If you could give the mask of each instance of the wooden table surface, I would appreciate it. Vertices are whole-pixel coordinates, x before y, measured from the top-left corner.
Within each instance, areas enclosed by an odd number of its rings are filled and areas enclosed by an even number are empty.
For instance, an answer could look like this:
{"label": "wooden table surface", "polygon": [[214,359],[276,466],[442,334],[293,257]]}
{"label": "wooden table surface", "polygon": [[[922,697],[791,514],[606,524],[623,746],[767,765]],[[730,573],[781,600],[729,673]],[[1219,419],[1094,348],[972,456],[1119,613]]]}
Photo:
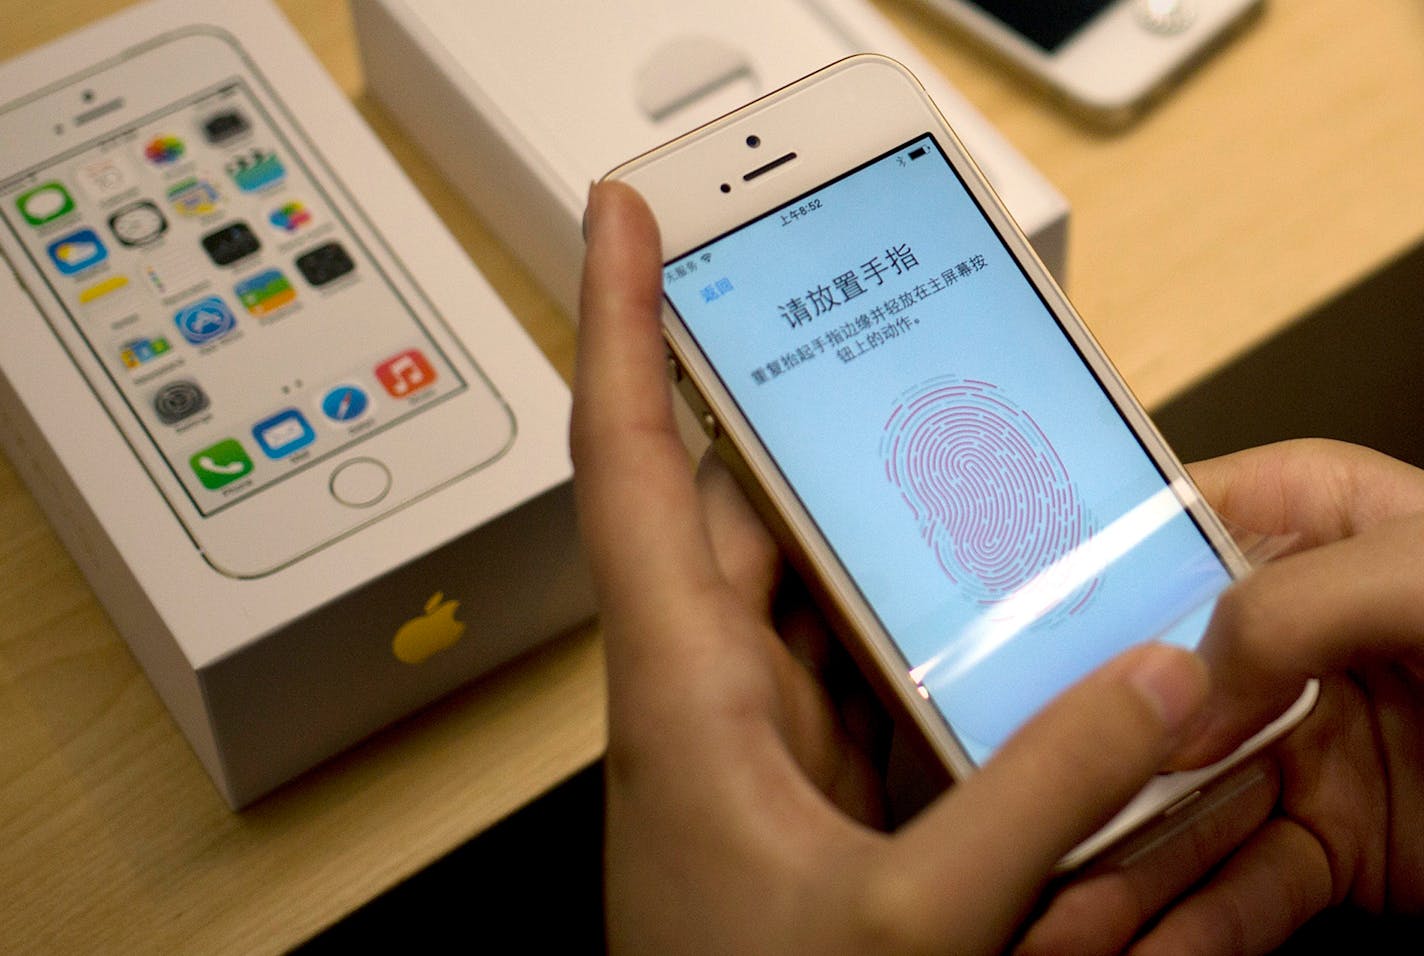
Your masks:
{"label": "wooden table surface", "polygon": [[[586,628],[410,718],[239,814],[229,813],[14,471],[0,458],[0,881],[0,951],[277,952],[313,934],[598,758],[603,744],[603,686],[597,628]],[[1424,7],[1411,0],[1346,4],[1324,0],[1270,0],[1266,15],[1142,120],[1117,135],[1095,132],[1068,117],[908,0],[876,0],[876,5],[1066,194],[1072,207],[1068,290],[1139,396],[1153,406],[1419,246],[1424,238]],[[284,0],[284,10],[536,340],[567,377],[574,340],[568,321],[364,93],[349,16],[342,0]],[[20,52],[126,4],[120,0],[0,0],[0,59]]]}

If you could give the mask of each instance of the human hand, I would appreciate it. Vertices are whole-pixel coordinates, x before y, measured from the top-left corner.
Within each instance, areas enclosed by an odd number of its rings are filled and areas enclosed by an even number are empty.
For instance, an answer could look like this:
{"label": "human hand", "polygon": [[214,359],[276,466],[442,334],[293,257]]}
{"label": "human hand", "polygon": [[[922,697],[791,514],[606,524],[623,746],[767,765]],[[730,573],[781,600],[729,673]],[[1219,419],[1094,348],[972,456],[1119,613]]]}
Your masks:
{"label": "human hand", "polygon": [[[1226,519],[1251,531],[1298,536],[1292,554],[1260,567],[1222,597],[1199,652],[1211,667],[1211,695],[1201,720],[1172,762],[1181,767],[1200,766],[1226,754],[1296,698],[1308,676],[1321,676],[1320,697],[1312,713],[1270,752],[1279,800],[1275,814],[1203,884],[1181,900],[1136,945],[1134,952],[1263,953],[1275,948],[1306,920],[1327,905],[1346,903],[1367,911],[1417,913],[1424,909],[1424,571],[1424,471],[1354,445],[1302,440],[1254,449],[1195,465],[1191,471],[1204,495]],[[1026,939],[1023,952],[1112,952],[1128,942],[1153,914],[1105,874],[1088,878],[1066,892]]]}
{"label": "human hand", "polygon": [[1201,663],[1191,654],[1157,644],[1136,649],[1110,663],[1047,707],[969,781],[956,786],[892,835],[874,827],[879,783],[807,659],[805,614],[778,635],[772,616],[779,564],[775,546],[723,468],[709,467],[695,479],[674,423],[659,324],[661,302],[660,245],[655,224],[641,200],[628,187],[612,183],[591,190],[572,436],[581,529],[600,599],[608,673],[606,901],[610,948],[615,952],[994,952],[1006,945],[1060,857],[1104,822],[1156,771],[1207,693]]}

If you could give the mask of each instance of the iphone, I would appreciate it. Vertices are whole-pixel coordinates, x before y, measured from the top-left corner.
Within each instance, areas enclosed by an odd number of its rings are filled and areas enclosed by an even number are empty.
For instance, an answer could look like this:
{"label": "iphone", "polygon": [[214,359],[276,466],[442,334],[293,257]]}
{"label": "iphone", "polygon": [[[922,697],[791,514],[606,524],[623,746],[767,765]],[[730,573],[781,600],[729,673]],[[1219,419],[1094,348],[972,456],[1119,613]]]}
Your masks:
{"label": "iphone", "polygon": [[19,99],[0,103],[0,250],[191,539],[214,569],[241,579],[270,573],[497,459],[514,439],[515,422],[507,405],[451,332],[312,141],[235,39],[217,29],[189,29],[155,39]]}
{"label": "iphone", "polygon": [[[955,778],[972,773],[1036,710],[1078,678],[1135,643],[1158,640],[1193,648],[1202,635],[1218,594],[1249,567],[917,81],[894,60],[865,54],[843,60],[611,171],[647,198],[661,226],[664,264],[664,332],[680,389],[868,673],[900,713],[907,713]],[[1115,820],[1063,861],[1073,867],[1143,823],[1193,799],[1205,782],[1302,718],[1313,702],[1313,686],[1285,715],[1217,767],[1159,777]]]}
{"label": "iphone", "polygon": [[1081,114],[1110,126],[1132,120],[1147,104],[1211,50],[1254,19],[1263,8],[1263,0],[1070,0],[1055,3],[1029,2],[1025,0],[921,0],[1071,104]]}

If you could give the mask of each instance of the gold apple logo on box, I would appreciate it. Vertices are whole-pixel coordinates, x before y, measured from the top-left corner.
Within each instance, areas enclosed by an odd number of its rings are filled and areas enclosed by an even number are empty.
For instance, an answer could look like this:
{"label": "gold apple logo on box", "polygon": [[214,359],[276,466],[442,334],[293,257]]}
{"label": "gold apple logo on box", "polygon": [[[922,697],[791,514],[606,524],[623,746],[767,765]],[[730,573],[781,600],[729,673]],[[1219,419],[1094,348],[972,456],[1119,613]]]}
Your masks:
{"label": "gold apple logo on box", "polygon": [[437,591],[425,602],[424,614],[411,619],[399,628],[392,641],[392,652],[397,659],[408,664],[420,664],[435,654],[452,646],[460,639],[466,628],[466,624],[454,618],[460,602],[453,600],[445,601],[443,592]]}

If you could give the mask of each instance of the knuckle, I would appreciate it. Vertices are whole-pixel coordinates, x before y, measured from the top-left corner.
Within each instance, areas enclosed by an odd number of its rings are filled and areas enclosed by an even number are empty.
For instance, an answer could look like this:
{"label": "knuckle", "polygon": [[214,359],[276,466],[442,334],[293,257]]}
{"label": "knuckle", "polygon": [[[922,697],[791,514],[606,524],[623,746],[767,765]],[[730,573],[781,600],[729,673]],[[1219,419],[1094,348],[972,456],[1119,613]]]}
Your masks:
{"label": "knuckle", "polygon": [[610,732],[604,756],[604,774],[606,787],[614,791],[623,792],[635,789],[643,777],[647,761],[644,749],[629,739],[629,734]]}
{"label": "knuckle", "polygon": [[[872,867],[849,905],[847,916],[850,931],[848,952],[873,952],[911,954],[936,952],[939,947],[931,944],[930,931],[922,922],[924,908],[920,899],[924,889],[900,867],[880,865]],[[945,906],[953,898],[952,888],[943,888]]]}
{"label": "knuckle", "polygon": [[1148,917],[1130,883],[1118,874],[1111,874],[1069,888],[1054,899],[1046,917],[1032,928],[1014,952],[1014,956],[1086,956],[1119,952]]}
{"label": "knuckle", "polygon": [[1166,920],[1129,950],[1130,956],[1209,956],[1221,953],[1243,953],[1253,951],[1248,947],[1246,929],[1240,909],[1218,895],[1192,900],[1190,914],[1186,920],[1172,918],[1175,914],[1169,913]]}

